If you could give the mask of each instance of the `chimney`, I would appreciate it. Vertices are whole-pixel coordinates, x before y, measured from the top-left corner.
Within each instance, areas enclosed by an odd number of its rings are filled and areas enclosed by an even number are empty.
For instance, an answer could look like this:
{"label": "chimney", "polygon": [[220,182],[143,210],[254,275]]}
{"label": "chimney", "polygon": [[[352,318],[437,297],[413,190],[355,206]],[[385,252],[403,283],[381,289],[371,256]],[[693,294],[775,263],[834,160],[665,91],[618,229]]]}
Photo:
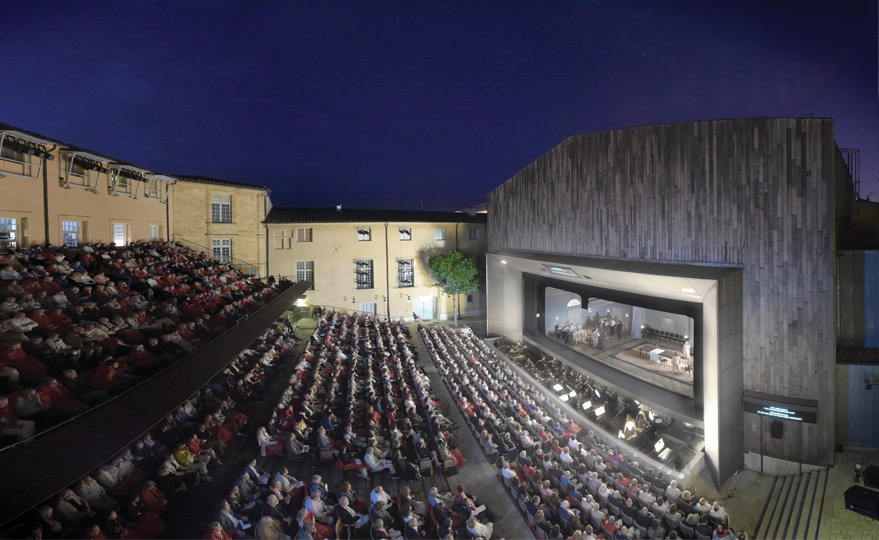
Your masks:
{"label": "chimney", "polygon": [[337,204],[336,206],[336,210],[337,212],[341,212],[342,210],[342,204]]}

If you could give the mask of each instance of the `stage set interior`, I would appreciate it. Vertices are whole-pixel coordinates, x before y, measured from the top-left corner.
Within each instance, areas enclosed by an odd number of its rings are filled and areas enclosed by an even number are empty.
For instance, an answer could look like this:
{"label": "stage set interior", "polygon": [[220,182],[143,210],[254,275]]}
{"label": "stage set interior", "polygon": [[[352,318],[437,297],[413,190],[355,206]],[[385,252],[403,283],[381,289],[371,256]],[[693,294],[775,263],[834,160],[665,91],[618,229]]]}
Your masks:
{"label": "stage set interior", "polygon": [[[721,437],[722,433],[741,431],[741,406],[722,407],[727,400],[742,393],[742,376],[721,378],[720,362],[736,350],[724,352],[723,344],[741,341],[741,310],[741,270],[731,268],[610,260],[506,251],[487,255],[490,331],[559,360],[609,392],[601,404],[593,398],[586,411],[576,403],[567,403],[606,437],[615,439],[621,447],[640,451],[654,468],[681,479],[707,470],[717,484],[741,465],[741,437]],[[618,428],[644,410],[653,421],[647,440],[634,440]],[[594,410],[611,400],[616,419],[597,417]],[[738,365],[724,364],[727,369],[741,372],[740,356]]]}

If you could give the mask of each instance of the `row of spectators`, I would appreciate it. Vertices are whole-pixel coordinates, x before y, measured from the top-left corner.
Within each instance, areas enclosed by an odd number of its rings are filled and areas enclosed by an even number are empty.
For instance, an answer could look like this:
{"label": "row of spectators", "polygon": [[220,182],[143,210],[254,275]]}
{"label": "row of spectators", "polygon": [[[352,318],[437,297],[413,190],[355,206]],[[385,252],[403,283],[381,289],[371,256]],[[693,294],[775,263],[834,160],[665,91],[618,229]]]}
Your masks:
{"label": "row of spectators", "polygon": [[275,328],[267,331],[195,395],[183,402],[174,412],[113,459],[81,479],[17,523],[15,529],[5,532],[12,537],[112,539],[119,538],[155,538],[163,535],[168,519],[187,520],[186,516],[174,515],[181,499],[193,497],[197,486],[203,482],[211,482],[213,472],[222,465],[222,458],[248,420],[246,412],[273,372],[270,364],[292,347],[296,339],[290,330]]}
{"label": "row of spectators", "polygon": [[502,360],[480,340],[470,333],[461,333],[442,328],[420,328],[421,335],[446,384],[488,454],[496,457],[501,477],[540,539],[617,539],[733,538],[734,534],[728,529],[728,515],[718,503],[711,504],[678,487],[676,481],[666,479],[662,473],[641,467],[635,459],[619,451],[589,430],[584,430],[548,398],[542,390],[522,380],[506,361]]}
{"label": "row of spectators", "polygon": [[103,244],[85,245],[81,248],[38,246],[9,250],[0,257],[0,436],[22,440],[58,422],[78,414],[120,392],[195,351],[201,345],[234,324],[241,317],[261,307],[276,294],[280,286],[253,278],[181,245],[172,243],[135,243],[125,247]]}
{"label": "row of spectators", "polygon": [[[205,537],[218,538],[246,536],[254,522],[256,538],[294,537],[300,539],[344,537],[346,527],[351,538],[419,538],[435,534],[440,538],[457,538],[456,530],[466,522],[489,529],[486,540],[491,537],[490,528],[495,516],[460,485],[455,494],[441,494],[433,487],[425,502],[414,499],[409,485],[402,485],[395,498],[385,492],[376,475],[385,474],[403,481],[414,481],[438,468],[451,471],[463,465],[464,459],[455,447],[454,425],[442,414],[443,405],[430,394],[430,381],[416,364],[416,354],[409,343],[407,328],[378,320],[330,312],[321,315],[305,352],[301,357],[266,426],[259,429],[257,439],[267,469],[272,457],[285,455],[285,463],[269,473],[255,465],[243,473],[218,504],[218,512]],[[300,481],[289,473],[288,464],[335,466],[374,481],[369,495],[359,494],[346,480],[332,490],[318,473]]]}

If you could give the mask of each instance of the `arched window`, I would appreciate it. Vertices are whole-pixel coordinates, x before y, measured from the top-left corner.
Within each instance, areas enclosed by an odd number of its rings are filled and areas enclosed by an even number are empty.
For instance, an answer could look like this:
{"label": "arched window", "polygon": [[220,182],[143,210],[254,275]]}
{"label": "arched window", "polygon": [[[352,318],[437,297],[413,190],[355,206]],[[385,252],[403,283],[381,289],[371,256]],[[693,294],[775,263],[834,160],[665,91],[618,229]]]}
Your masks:
{"label": "arched window", "polygon": [[576,298],[572,298],[567,304],[568,309],[569,308],[581,306],[581,300]]}

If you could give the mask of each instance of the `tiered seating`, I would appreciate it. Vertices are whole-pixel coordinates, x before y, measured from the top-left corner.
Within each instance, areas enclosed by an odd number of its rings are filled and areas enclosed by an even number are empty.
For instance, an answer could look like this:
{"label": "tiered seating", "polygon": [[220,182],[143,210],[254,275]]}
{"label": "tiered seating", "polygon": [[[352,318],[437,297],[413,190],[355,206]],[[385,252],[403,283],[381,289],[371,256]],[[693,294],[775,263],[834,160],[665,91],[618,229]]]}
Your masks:
{"label": "tiered seating", "polygon": [[279,287],[247,276],[176,243],[135,243],[126,247],[98,244],[75,248],[36,247],[16,250],[0,255],[0,385],[0,435],[10,442],[23,439],[81,412],[131,387],[151,375],[191,354],[202,344],[233,325],[241,317],[261,307],[276,294]]}
{"label": "tiered seating", "polygon": [[[383,537],[404,534],[408,538],[420,537],[425,527],[441,529],[447,517],[455,528],[462,525],[474,510],[463,488],[458,498],[433,493],[426,501],[416,501],[402,486],[394,500],[380,486],[396,479],[412,482],[439,470],[452,475],[464,460],[455,447],[454,425],[442,415],[443,404],[430,395],[430,381],[417,365],[405,328],[370,318],[328,312],[321,317],[307,347],[259,437],[263,465],[270,473],[259,470],[248,480],[243,474],[218,505],[215,521],[232,537],[241,532],[239,521],[243,518],[257,524],[257,534],[312,534],[314,538],[355,537]],[[373,488],[368,495],[358,494],[351,485],[359,476]],[[288,466],[303,471],[301,482],[290,474]],[[490,522],[491,513],[488,509],[479,516]],[[331,476],[341,479],[331,485],[324,481]],[[343,496],[351,510],[341,508]]]}
{"label": "tiered seating", "polygon": [[585,430],[550,401],[542,390],[523,381],[510,366],[471,333],[420,327],[419,332],[451,393],[490,457],[497,459],[501,477],[539,539],[576,538],[666,538],[711,536],[717,525],[728,525],[723,508],[712,509],[703,499],[698,507],[692,505],[692,493],[678,489],[676,482],[664,479],[661,473],[641,469],[636,459],[616,450],[589,430]]}
{"label": "tiered seating", "polygon": [[287,353],[296,341],[291,329],[274,328],[267,331],[199,392],[186,401],[154,429],[146,433],[116,457],[39,507],[4,533],[7,537],[82,538],[151,538],[163,535],[168,520],[186,520],[176,512],[182,500],[191,498],[199,485],[213,480],[212,475],[221,466],[224,455],[248,420],[247,413],[274,372],[273,363]]}

